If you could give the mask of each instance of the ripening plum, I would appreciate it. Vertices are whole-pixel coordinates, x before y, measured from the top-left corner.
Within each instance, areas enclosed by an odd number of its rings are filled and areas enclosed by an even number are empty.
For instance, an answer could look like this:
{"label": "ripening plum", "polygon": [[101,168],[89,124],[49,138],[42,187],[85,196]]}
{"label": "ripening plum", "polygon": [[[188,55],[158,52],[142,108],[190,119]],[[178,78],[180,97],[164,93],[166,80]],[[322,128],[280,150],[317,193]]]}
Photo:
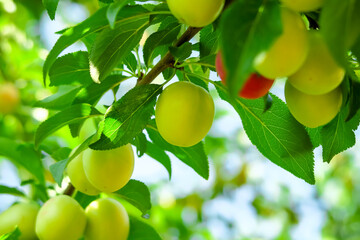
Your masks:
{"label": "ripening plum", "polygon": [[19,91],[15,86],[14,84],[10,83],[0,84],[0,114],[8,114],[13,113],[20,102],[20,96]]}
{"label": "ripening plum", "polygon": [[167,87],[160,95],[157,101],[155,113],[155,118],[158,130],[160,134],[167,142],[176,146],[185,147],[190,147],[200,142],[206,135],[211,128],[214,117],[214,103],[210,94],[203,88],[189,82],[184,82],[176,82]]}
{"label": "ripening plum", "polygon": [[339,86],[343,79],[345,74],[345,70],[339,66],[332,56],[320,32],[316,31],[310,31],[309,36],[310,50],[308,55],[302,67],[296,72],[287,79],[294,87],[303,92],[308,94],[315,95],[324,94],[329,92],[333,90]]}
{"label": "ripening plum", "polygon": [[86,224],[86,217],[85,212],[77,201],[70,197],[66,195],[59,195],[48,200],[41,208],[38,214],[36,221],[36,233],[40,240],[77,240],[83,236]]}
{"label": "ripening plum", "polygon": [[220,14],[222,10],[226,0],[180,0],[182,1],[176,0],[167,0],[167,3],[172,14],[181,22],[193,27],[203,27],[207,25],[213,23]]}
{"label": "ripening plum", "polygon": [[304,22],[299,13],[283,7],[281,9],[281,17],[283,28],[282,34],[277,38],[271,47],[267,50],[262,52],[256,56],[254,63],[254,67],[256,71],[265,77],[271,79],[290,76],[300,68],[304,62],[308,53],[308,32]]}
{"label": "ripening plum", "polygon": [[310,95],[302,92],[298,90],[294,87],[287,80],[285,87],[285,96],[287,105],[289,110],[296,120],[305,126],[311,128],[315,128],[326,124],[330,122],[337,115],[340,110],[342,103],[342,93],[341,88],[337,88],[330,92],[322,95]]}
{"label": "ripening plum", "polygon": [[93,186],[86,177],[83,165],[83,153],[81,153],[69,163],[67,167],[67,172],[71,182],[74,187],[81,192],[91,196],[96,195],[97,195],[101,192]]}
{"label": "ripening plum", "polygon": [[[252,73],[245,83],[241,90],[239,92],[239,96],[243,98],[250,99],[256,99],[264,96],[268,93],[274,82],[274,80],[270,79],[268,79],[258,74],[254,73]],[[218,52],[216,59],[216,68],[217,72],[219,75],[223,84],[226,84],[226,74],[225,67],[222,60],[221,53],[222,52]]]}
{"label": "ripening plum", "polygon": [[300,12],[305,12],[314,11],[322,7],[325,1],[326,0],[281,0],[281,1],[284,5],[285,6],[295,11]]}
{"label": "ripening plum", "polygon": [[98,199],[89,204],[85,210],[87,218],[87,224],[85,232],[85,240],[126,240],[129,234],[129,218],[127,213],[125,209],[120,202],[110,198],[101,198],[103,199]]}
{"label": "ripening plum", "polygon": [[120,189],[127,184],[131,177],[134,169],[134,155],[132,147],[130,144],[128,144],[121,147],[112,150],[100,151],[88,149],[83,152],[83,165],[85,174],[90,183],[97,189],[103,192],[110,193],[116,191]]}
{"label": "ripening plum", "polygon": [[21,233],[19,240],[36,240],[37,238],[35,231],[35,223],[36,217],[40,208],[38,204],[31,202],[22,202],[12,206],[0,214],[0,236],[7,233],[11,232],[15,230],[16,226],[18,227]]}

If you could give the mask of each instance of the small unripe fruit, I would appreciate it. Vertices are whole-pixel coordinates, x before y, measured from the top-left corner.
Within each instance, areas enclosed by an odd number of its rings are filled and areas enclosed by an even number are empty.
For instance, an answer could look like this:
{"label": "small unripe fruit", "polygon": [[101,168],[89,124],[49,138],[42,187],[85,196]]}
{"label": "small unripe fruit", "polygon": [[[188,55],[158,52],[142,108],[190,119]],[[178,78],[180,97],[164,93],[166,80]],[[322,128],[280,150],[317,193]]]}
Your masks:
{"label": "small unripe fruit", "polygon": [[82,237],[85,229],[86,223],[86,217],[85,212],[77,201],[70,197],[65,195],[61,195],[50,199],[42,206],[38,214],[36,221],[36,233],[40,240],[77,240]]}
{"label": "small unripe fruit", "polygon": [[40,208],[40,206],[35,203],[19,203],[12,206],[0,214],[0,236],[7,233],[11,232],[15,230],[16,226],[18,227],[21,233],[19,240],[36,240],[37,238],[35,231],[35,223],[36,217]]}
{"label": "small unripe fruit", "polygon": [[[239,96],[243,98],[250,99],[256,99],[264,96],[268,93],[274,82],[274,80],[270,79],[268,79],[258,74],[254,73],[252,73],[249,77],[244,84],[242,88],[239,92]],[[217,55],[216,60],[216,68],[217,72],[219,75],[223,84],[225,85],[226,83],[226,73],[224,65],[222,59],[220,51]]]}
{"label": "small unripe fruit", "polygon": [[271,79],[290,76],[298,70],[304,62],[308,53],[308,33],[304,21],[298,13],[286,8],[281,8],[281,17],[283,28],[282,34],[278,37],[270,48],[256,56],[254,63],[254,67],[256,71],[265,77]]}
{"label": "small unripe fruit", "polygon": [[310,31],[309,37],[310,41],[310,50],[305,62],[301,68],[287,79],[294,87],[303,92],[309,94],[316,95],[328,93],[338,87],[341,83],[343,79],[345,74],[345,70],[336,63],[331,54],[323,38],[319,32],[315,31]]}
{"label": "small unripe fruit", "polygon": [[11,83],[8,83],[0,85],[0,114],[9,114],[14,112],[20,101],[20,98],[18,89]]}
{"label": "small unripe fruit", "polygon": [[226,0],[167,0],[167,3],[172,14],[181,22],[193,27],[203,27],[207,25],[213,23],[220,14],[222,10]]}
{"label": "small unripe fruit", "polygon": [[85,174],[90,183],[97,189],[103,192],[111,193],[120,189],[127,184],[131,177],[134,169],[134,155],[131,144],[126,145],[115,149],[103,151],[99,151],[88,149],[83,152],[83,165]]}
{"label": "small unripe fruit", "polygon": [[342,93],[341,88],[337,88],[331,92],[321,95],[310,95],[302,92],[298,90],[294,87],[287,81],[285,87],[285,96],[287,105],[289,110],[296,120],[305,126],[311,128],[315,128],[324,125],[328,123],[333,119],[334,119],[340,110],[342,103]]}
{"label": "small unripe fruit", "polygon": [[159,97],[156,105],[155,118],[158,130],[160,134],[167,142],[176,146],[185,147],[190,147],[200,142],[206,135],[211,128],[214,116],[214,103],[210,94],[204,89],[190,82],[176,82],[167,87]]}
{"label": "small unripe fruit", "polygon": [[81,192],[91,196],[96,195],[97,195],[101,192],[93,186],[89,181],[86,176],[85,173],[83,166],[83,153],[81,153],[67,165],[67,172],[71,182],[75,188]]}
{"label": "small unripe fruit", "polygon": [[129,218],[127,213],[125,209],[122,204],[117,201],[113,199],[108,198],[98,199],[89,204],[85,210],[87,218],[87,224],[85,232],[85,240],[126,240],[129,234]]}
{"label": "small unripe fruit", "polygon": [[325,0],[281,0],[281,1],[284,5],[285,6],[295,11],[300,12],[305,12],[314,11],[318,9],[324,5]]}

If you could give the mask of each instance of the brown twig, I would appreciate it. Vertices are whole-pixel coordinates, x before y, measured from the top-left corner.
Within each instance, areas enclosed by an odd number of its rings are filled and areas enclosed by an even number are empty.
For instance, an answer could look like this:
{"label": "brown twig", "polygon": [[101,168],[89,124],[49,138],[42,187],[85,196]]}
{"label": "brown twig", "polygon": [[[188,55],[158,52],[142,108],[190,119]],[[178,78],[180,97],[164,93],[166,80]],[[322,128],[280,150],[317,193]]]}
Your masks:
{"label": "brown twig", "polygon": [[72,196],[75,190],[74,186],[70,183],[69,183],[63,194],[64,195]]}

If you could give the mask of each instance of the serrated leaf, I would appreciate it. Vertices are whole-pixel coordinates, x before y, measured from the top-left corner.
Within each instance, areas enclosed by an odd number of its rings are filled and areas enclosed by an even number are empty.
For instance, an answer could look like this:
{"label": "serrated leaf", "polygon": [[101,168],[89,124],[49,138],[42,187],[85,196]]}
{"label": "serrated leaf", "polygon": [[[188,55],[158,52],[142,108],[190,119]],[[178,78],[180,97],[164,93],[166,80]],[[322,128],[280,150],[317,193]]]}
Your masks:
{"label": "serrated leaf", "polygon": [[49,71],[50,82],[50,86],[69,85],[73,85],[73,84],[85,86],[89,85],[92,81],[90,74],[89,65],[88,61],[89,57],[87,52],[80,51],[78,52],[70,53],[61,57],[56,59],[56,60],[52,66]]}
{"label": "serrated leaf", "polygon": [[55,110],[61,110],[70,106],[74,100],[76,96],[81,89],[82,88],[77,86],[73,86],[69,85],[71,86],[60,86],[57,92],[54,94],[42,100],[35,103],[33,107],[38,107]]}
{"label": "serrated leaf", "polygon": [[163,46],[170,46],[174,40],[176,40],[182,26],[177,23],[171,23],[165,30],[161,30],[154,33],[149,36],[144,45],[143,53],[144,61],[147,66],[151,65],[155,57],[158,56],[159,52],[155,51],[158,47]]}
{"label": "serrated leaf", "polygon": [[145,16],[136,18],[122,23],[116,24],[116,27],[113,29],[106,29],[101,32],[97,37],[95,41],[89,57],[90,63],[90,73],[92,78],[94,82],[101,82],[104,78],[108,76],[115,66],[131,52],[139,43],[145,30],[149,25],[149,16]]}
{"label": "serrated leaf", "polygon": [[129,1],[130,0],[116,0],[116,1],[110,4],[107,10],[107,11],[106,15],[109,22],[110,27],[113,28],[115,27],[115,22],[117,14],[118,14],[122,7],[126,5]]}
{"label": "serrated leaf", "polygon": [[41,184],[45,183],[43,168],[41,160],[40,155],[36,152],[31,144],[22,144],[13,140],[5,138],[0,137],[0,155],[8,158],[18,164],[22,166],[35,176]]}
{"label": "serrated leaf", "polygon": [[84,119],[97,116],[101,116],[102,114],[92,106],[88,104],[77,104],[70,107],[56,114],[48,119],[42,123],[40,125],[36,131],[35,136],[35,146],[38,147],[41,142],[47,137],[59,129],[69,124],[75,123]]}
{"label": "serrated leaf", "polygon": [[[105,7],[100,9],[90,17],[81,23],[73,27],[67,29],[63,32],[61,37],[57,41],[54,46],[49,53],[45,61],[43,69],[43,79],[45,84],[49,68],[51,67],[58,56],[62,51],[79,40],[80,40],[92,34],[109,27],[107,18],[106,17],[107,7]],[[135,18],[141,18],[149,15],[149,12],[145,12],[141,6],[124,6],[121,10],[117,17],[116,23],[120,24]]]}
{"label": "serrated leaf", "polygon": [[132,141],[146,126],[153,114],[157,96],[161,93],[163,85],[150,84],[150,85],[137,86],[131,90],[115,103],[112,106],[105,117],[104,126],[100,140],[91,145],[90,148],[97,150],[106,150],[118,147],[126,144]]}
{"label": "serrated leaf", "polygon": [[220,22],[220,41],[225,65],[228,70],[227,85],[232,96],[236,96],[248,77],[253,71],[253,64],[255,57],[263,51],[268,49],[276,38],[281,34],[282,28],[279,3],[274,0],[262,1],[264,0],[255,0],[251,1],[245,0],[239,0],[232,3],[223,13]]}
{"label": "serrated leaf", "polygon": [[113,193],[115,194],[123,199],[124,199],[137,208],[144,214],[146,214],[150,211],[151,207],[150,191],[149,190],[147,186],[143,183],[139,181],[135,180],[130,180],[124,187]]}
{"label": "serrated leaf", "polygon": [[192,44],[189,42],[185,42],[185,43],[178,47],[170,46],[169,49],[170,52],[172,56],[173,56],[175,60],[179,61],[183,61],[191,55],[192,51]]}
{"label": "serrated leaf", "polygon": [[250,140],[264,156],[274,163],[302,179],[311,184],[315,184],[314,173],[314,164],[313,147],[309,137],[304,127],[293,118],[288,109],[285,103],[274,95],[271,95],[273,99],[272,107],[264,113],[264,102],[262,99],[252,100],[247,100],[239,98],[232,100],[221,83],[217,82],[215,85],[221,98],[231,104],[238,113],[242,121],[245,130]]}
{"label": "serrated leaf", "polygon": [[132,216],[128,216],[130,217],[130,230],[129,235],[127,240],[161,240],[161,238],[159,235],[151,226],[144,222],[139,220],[136,218]]}
{"label": "serrated leaf", "polygon": [[308,133],[314,149],[319,146],[321,145],[321,131],[322,127],[314,128],[307,128],[306,126],[306,129]]}
{"label": "serrated leaf", "polygon": [[8,194],[10,195],[23,197],[26,195],[24,193],[16,188],[6,186],[2,185],[0,185],[0,194]]}
{"label": "serrated leaf", "polygon": [[55,15],[59,0],[42,0],[42,2],[47,11],[49,16],[51,20],[54,20],[55,19]]}
{"label": "serrated leaf", "polygon": [[180,160],[190,167],[204,179],[208,179],[209,175],[209,165],[207,157],[205,153],[203,143],[201,142],[191,147],[180,147],[172,145],[165,141],[161,136],[157,130],[155,126],[155,122],[151,122],[151,127],[147,127],[146,129],[152,142],[158,147],[164,150],[168,151],[172,153]]}
{"label": "serrated leaf", "polygon": [[199,77],[197,76],[203,76],[207,77],[209,76],[209,72],[208,70],[205,74],[203,71],[202,67],[199,65],[187,65],[189,66],[185,66],[183,73],[184,73],[185,77],[193,83],[197,85],[202,87],[208,91],[209,91],[208,84],[208,83],[204,81]]}
{"label": "serrated leaf", "polygon": [[358,34],[359,32],[356,33],[360,20],[359,18],[358,24],[354,25],[353,24],[352,14],[359,15],[358,12],[360,9],[354,11],[356,1],[348,0],[339,1],[335,0],[327,0],[322,9],[319,22],[322,34],[324,39],[328,46],[331,53],[338,64],[345,68],[347,67],[347,50],[350,46],[349,41],[356,41],[348,39],[354,34]]}
{"label": "serrated leaf", "polygon": [[347,112],[344,108],[331,122],[324,126],[321,130],[321,142],[323,149],[323,161],[329,163],[334,156],[339,153],[355,145],[356,139],[351,125],[349,122],[345,122],[346,114],[347,116]]}

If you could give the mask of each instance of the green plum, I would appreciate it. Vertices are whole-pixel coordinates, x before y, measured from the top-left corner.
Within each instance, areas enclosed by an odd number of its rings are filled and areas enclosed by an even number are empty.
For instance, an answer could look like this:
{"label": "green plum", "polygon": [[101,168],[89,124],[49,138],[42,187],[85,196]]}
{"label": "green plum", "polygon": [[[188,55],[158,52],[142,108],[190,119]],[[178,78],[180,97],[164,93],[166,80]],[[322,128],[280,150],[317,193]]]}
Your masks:
{"label": "green plum", "polygon": [[59,195],[48,200],[41,208],[38,214],[36,221],[36,233],[40,240],[77,240],[83,236],[85,230],[86,222],[86,217],[85,212],[77,201],[70,197],[66,195]]}
{"label": "green plum", "polygon": [[37,238],[35,231],[35,223],[36,217],[40,208],[38,204],[31,202],[22,202],[12,206],[0,214],[0,236],[7,233],[12,232],[17,226],[21,232],[21,237],[20,235],[19,240],[36,240]]}
{"label": "green plum", "polygon": [[189,82],[176,82],[167,87],[160,95],[156,105],[155,118],[158,130],[160,134],[167,142],[176,146],[185,147],[190,147],[200,142],[206,135],[211,128],[214,117],[214,103],[210,94],[203,88]]}
{"label": "green plum", "polygon": [[129,232],[129,218],[127,213],[125,209],[122,204],[115,200],[110,198],[102,198],[94,201],[86,208],[87,224],[85,232],[85,240],[126,240],[128,236]]}

